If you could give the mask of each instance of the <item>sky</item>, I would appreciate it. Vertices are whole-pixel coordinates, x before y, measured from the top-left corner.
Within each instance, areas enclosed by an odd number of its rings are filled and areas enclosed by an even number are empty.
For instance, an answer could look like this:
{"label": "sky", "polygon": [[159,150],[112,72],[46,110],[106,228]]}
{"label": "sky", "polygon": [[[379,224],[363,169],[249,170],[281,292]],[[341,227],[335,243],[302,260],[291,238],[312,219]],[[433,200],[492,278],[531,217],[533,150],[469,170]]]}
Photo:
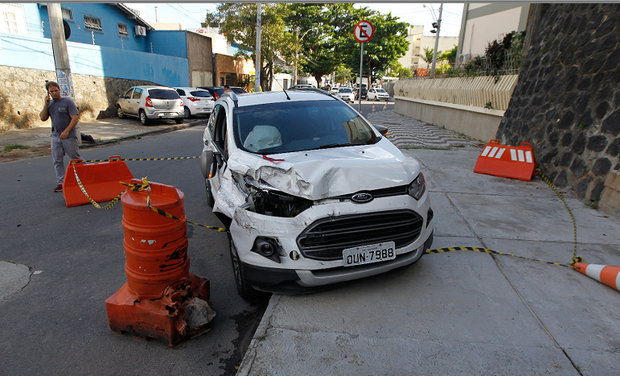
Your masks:
{"label": "sky", "polygon": [[[194,2],[176,3],[160,2],[158,3],[125,3],[130,7],[139,11],[141,18],[152,24],[156,22],[155,7],[157,7],[157,21],[164,22],[181,23],[184,29],[201,28],[200,23],[204,20],[204,16],[207,10],[214,11],[218,3],[202,3]],[[391,12],[393,16],[398,16],[401,20],[411,24],[424,26],[424,35],[435,35],[430,33],[431,25],[439,15],[439,9],[440,3],[431,3],[411,2],[407,3],[369,2],[355,3],[355,7],[367,7],[385,14]],[[441,36],[458,36],[463,8],[463,3],[445,3],[443,8]]]}

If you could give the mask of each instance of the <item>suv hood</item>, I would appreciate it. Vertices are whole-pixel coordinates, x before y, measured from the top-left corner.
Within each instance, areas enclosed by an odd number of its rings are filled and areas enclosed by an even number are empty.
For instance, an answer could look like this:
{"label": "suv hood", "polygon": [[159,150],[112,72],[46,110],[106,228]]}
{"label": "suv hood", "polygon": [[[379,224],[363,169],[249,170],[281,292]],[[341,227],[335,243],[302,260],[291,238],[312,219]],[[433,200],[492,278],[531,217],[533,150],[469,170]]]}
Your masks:
{"label": "suv hood", "polygon": [[318,200],[368,190],[387,188],[411,183],[420,172],[419,162],[414,159],[406,158],[395,146],[384,138],[376,144],[303,151],[280,154],[272,154],[265,157],[243,151],[232,154],[228,161],[228,166],[231,171],[252,178],[262,189],[275,190],[311,200]]}

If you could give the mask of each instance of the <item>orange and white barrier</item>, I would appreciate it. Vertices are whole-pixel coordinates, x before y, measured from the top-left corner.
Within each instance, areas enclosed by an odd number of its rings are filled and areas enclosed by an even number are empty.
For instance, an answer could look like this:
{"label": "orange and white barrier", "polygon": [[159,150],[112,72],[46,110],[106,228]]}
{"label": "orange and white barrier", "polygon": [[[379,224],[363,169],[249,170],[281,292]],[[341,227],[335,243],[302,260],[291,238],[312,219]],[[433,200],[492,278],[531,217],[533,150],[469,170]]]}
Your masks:
{"label": "orange and white barrier", "polygon": [[575,263],[574,268],[578,271],[585,275],[619,291],[620,291],[620,266],[613,266],[596,264],[580,263]]}
{"label": "orange and white barrier", "polygon": [[474,168],[475,173],[487,174],[502,177],[513,178],[526,181],[530,181],[534,175],[535,167],[535,162],[533,150],[530,143],[522,142],[520,146],[511,146],[498,144],[500,140],[492,139],[485,147],[481,153]]}

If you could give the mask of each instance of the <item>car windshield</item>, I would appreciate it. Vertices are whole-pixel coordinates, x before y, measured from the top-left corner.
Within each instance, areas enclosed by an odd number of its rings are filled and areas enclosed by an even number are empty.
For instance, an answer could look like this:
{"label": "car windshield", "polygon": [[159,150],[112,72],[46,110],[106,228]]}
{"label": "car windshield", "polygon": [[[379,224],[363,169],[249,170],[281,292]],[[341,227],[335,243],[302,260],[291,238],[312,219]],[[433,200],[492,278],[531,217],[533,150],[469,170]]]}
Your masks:
{"label": "car windshield", "polygon": [[195,97],[208,97],[206,98],[212,97],[210,93],[207,91],[191,91],[190,94]]}
{"label": "car windshield", "polygon": [[383,89],[376,89],[376,92],[379,93],[385,93],[387,92]]}
{"label": "car windshield", "polygon": [[352,91],[352,89],[348,88],[343,88],[342,90],[341,88],[339,92],[344,93],[351,93]]}
{"label": "car windshield", "polygon": [[233,122],[235,140],[238,147],[249,152],[264,154],[282,153],[306,150],[376,143],[379,139],[369,125],[353,109],[339,101],[305,101],[301,102],[284,102],[235,108]]}
{"label": "car windshield", "polygon": [[178,93],[176,91],[168,89],[150,89],[148,90],[149,94],[149,97],[153,99],[179,99],[180,97]]}

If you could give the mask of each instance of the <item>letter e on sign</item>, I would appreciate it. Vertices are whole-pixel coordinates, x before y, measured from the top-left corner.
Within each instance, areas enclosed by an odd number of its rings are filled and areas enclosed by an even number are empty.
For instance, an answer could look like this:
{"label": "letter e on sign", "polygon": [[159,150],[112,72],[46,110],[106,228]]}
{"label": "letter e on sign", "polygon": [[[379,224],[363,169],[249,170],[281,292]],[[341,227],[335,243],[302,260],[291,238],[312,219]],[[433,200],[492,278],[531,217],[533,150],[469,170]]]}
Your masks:
{"label": "letter e on sign", "polygon": [[361,43],[365,43],[369,41],[372,37],[374,33],[374,27],[369,21],[363,20],[356,24],[354,31],[354,36],[357,41]]}

